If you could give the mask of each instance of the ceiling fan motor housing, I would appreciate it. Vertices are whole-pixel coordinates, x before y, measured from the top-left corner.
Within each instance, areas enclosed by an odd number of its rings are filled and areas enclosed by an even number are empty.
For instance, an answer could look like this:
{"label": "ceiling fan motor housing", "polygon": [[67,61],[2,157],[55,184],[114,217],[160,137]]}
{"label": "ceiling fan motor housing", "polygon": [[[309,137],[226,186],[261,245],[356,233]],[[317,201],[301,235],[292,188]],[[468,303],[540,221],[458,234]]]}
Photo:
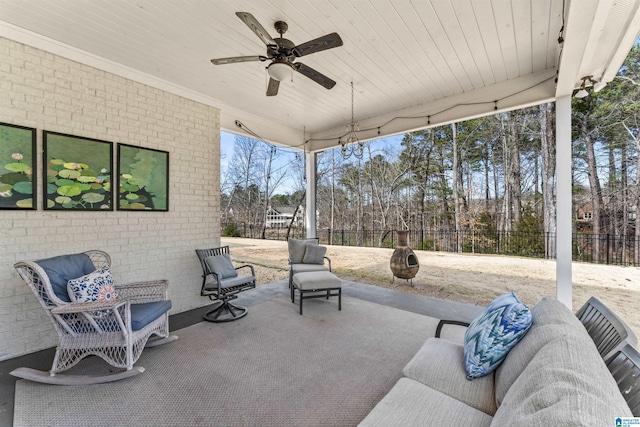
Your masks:
{"label": "ceiling fan motor housing", "polygon": [[283,60],[293,61],[296,57],[293,51],[296,45],[291,41],[287,39],[281,37],[273,39],[277,44],[277,46],[271,45],[267,46],[267,56],[270,58],[285,61]]}

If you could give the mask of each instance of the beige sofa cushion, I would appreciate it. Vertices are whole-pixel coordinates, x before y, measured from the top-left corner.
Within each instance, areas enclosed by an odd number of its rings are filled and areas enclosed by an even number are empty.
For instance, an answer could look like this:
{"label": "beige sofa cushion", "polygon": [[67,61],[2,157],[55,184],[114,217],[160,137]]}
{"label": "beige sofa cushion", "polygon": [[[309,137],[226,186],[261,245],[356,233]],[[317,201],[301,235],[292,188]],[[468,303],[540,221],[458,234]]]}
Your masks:
{"label": "beige sofa cushion", "polygon": [[537,353],[512,385],[495,414],[492,426],[525,426],[529,427],[570,426],[613,426],[615,417],[631,417],[631,413],[614,380],[592,342],[585,341],[581,333],[559,336],[545,344]]}
{"label": "beige sofa cushion", "polygon": [[493,415],[496,410],[494,391],[494,373],[470,381],[465,378],[466,374],[463,359],[464,346],[442,339],[430,337],[403,370],[404,376],[420,382],[487,414]]}
{"label": "beige sofa cushion", "polygon": [[386,396],[382,399],[359,425],[363,427],[377,426],[382,427],[407,427],[448,426],[487,427],[491,425],[492,417],[460,402],[442,393],[409,378],[401,378]]}
{"label": "beige sofa cushion", "polygon": [[[580,322],[568,308],[557,300],[549,298],[544,298],[531,309],[532,323],[530,330],[510,352],[503,362],[495,371],[495,393],[496,403],[499,407],[510,387],[518,378],[539,350],[550,341],[562,336],[580,334],[588,338],[588,335]],[[594,350],[595,346],[589,338]]]}

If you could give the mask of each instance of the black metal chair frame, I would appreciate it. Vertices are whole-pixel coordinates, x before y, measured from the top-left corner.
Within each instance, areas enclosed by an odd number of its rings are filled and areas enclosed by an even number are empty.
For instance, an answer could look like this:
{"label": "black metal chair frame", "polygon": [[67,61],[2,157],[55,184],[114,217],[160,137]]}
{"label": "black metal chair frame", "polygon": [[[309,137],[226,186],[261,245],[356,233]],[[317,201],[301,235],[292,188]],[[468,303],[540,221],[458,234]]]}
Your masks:
{"label": "black metal chair frame", "polygon": [[226,254],[230,254],[229,245],[216,248],[195,250],[201,264],[203,272],[203,279],[201,291],[201,296],[208,296],[211,300],[221,303],[213,309],[204,314],[204,319],[208,321],[217,323],[237,320],[243,317],[247,314],[247,308],[230,303],[230,301],[236,299],[238,293],[250,289],[255,288],[256,284],[254,267],[248,263],[234,268],[236,271],[247,268],[251,270],[251,275],[247,277],[247,281],[233,286],[223,286],[222,281],[215,272],[211,271],[208,265],[205,261],[208,257]]}
{"label": "black metal chair frame", "polygon": [[630,344],[625,344],[605,361],[621,392],[635,418],[640,416],[640,354],[637,349]]}
{"label": "black metal chair frame", "polygon": [[637,345],[637,339],[635,335],[627,325],[613,312],[595,297],[591,297],[578,311],[576,315],[583,324],[585,328],[593,340],[601,356],[606,360],[628,342],[633,345]]}

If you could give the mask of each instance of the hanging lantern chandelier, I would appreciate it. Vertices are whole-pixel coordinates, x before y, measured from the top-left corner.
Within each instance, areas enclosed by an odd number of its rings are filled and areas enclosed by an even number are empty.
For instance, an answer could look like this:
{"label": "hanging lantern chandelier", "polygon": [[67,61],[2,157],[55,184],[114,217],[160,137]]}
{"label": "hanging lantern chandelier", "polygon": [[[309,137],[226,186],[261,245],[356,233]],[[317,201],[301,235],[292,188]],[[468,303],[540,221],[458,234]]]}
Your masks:
{"label": "hanging lantern chandelier", "polygon": [[339,139],[342,155],[345,160],[351,157],[352,155],[358,159],[362,159],[364,152],[364,144],[358,139],[357,133],[359,130],[360,123],[355,121],[354,116],[354,91],[353,82],[351,82],[351,122],[346,124],[346,128],[347,134]]}

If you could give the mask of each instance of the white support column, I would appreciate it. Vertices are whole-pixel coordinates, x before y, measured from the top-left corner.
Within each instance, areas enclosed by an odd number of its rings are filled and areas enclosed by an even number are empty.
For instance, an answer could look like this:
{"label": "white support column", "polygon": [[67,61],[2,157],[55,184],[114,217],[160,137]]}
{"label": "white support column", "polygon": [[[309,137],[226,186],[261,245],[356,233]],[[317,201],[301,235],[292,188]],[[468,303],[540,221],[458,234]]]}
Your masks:
{"label": "white support column", "polygon": [[306,186],[306,199],[305,220],[306,232],[307,238],[313,238],[317,237],[316,230],[317,225],[316,222],[316,164],[317,154],[313,152],[305,152],[305,164]]}
{"label": "white support column", "polygon": [[572,305],[572,218],[573,214],[572,205],[572,178],[571,174],[572,162],[571,117],[571,95],[556,98],[556,200],[557,206],[556,261],[556,282],[557,288],[556,295],[557,299],[571,309]]}

